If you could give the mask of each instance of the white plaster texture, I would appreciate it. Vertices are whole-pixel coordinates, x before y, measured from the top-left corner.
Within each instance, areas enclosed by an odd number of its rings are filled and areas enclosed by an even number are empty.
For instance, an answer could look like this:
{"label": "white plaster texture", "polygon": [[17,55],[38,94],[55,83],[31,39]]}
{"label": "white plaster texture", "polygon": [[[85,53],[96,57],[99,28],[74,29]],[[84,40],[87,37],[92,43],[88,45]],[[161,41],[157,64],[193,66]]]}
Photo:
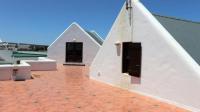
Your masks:
{"label": "white plaster texture", "polygon": [[57,70],[57,66],[56,61],[48,58],[42,57],[40,57],[36,60],[23,60],[31,66],[31,71],[53,71]]}
{"label": "white plaster texture", "polygon": [[[13,79],[13,80],[18,79],[31,79],[31,68],[29,64],[23,61],[20,61],[22,62],[18,65],[16,64],[12,65],[14,64],[10,65],[12,64],[8,65],[10,64],[6,65],[0,65],[0,81],[10,80]],[[15,73],[14,70],[17,70]]]}
{"label": "white plaster texture", "polygon": [[[131,37],[131,26],[130,28],[128,13],[124,5],[112,27],[108,35],[101,48],[90,67],[90,78],[116,86],[133,91],[135,91],[157,97],[165,100],[182,107],[189,109],[193,111],[200,111],[200,88],[200,70],[199,66],[171,35],[154,17],[139,1],[133,1],[133,29],[132,33],[133,37]],[[131,84],[131,77],[122,73],[121,71],[122,65],[122,42],[128,42],[126,41],[138,42],[142,42],[142,69],[141,78],[140,84]],[[117,45],[115,44],[116,42],[121,44]]]}
{"label": "white plaster texture", "polygon": [[62,64],[67,63],[65,62],[66,48],[66,42],[83,42],[83,58],[82,63],[88,66],[91,64],[94,58],[99,50],[101,46],[101,45],[96,42],[87,32],[76,23],[72,23],[55,41],[48,47],[48,57],[57,61],[57,63]]}
{"label": "white plaster texture", "polygon": [[11,70],[13,70],[11,65],[0,65],[0,81],[4,81],[11,80],[11,76],[13,73],[13,71]]}

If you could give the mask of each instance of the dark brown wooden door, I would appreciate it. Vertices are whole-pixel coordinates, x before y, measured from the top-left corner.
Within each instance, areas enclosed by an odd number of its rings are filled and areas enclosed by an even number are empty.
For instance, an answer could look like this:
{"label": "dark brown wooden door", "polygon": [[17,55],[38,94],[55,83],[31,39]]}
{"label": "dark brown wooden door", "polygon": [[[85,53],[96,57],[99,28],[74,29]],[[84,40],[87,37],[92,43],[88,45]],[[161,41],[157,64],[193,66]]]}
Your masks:
{"label": "dark brown wooden door", "polygon": [[123,48],[122,63],[122,71],[123,73],[127,73],[132,76],[139,77],[141,76],[141,69],[142,53],[142,48],[141,43],[140,43],[124,42],[123,44]]}
{"label": "dark brown wooden door", "polygon": [[67,42],[66,45],[66,62],[76,62],[81,63],[82,62],[83,52],[83,43],[79,42]]}

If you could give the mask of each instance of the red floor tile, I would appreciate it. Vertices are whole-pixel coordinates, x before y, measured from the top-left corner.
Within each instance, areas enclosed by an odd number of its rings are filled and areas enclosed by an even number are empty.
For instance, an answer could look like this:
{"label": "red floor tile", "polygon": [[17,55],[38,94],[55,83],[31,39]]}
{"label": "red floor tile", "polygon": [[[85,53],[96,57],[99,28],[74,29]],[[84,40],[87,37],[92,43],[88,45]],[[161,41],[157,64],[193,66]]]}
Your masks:
{"label": "red floor tile", "polygon": [[6,81],[0,82],[0,112],[187,112],[186,110],[178,108],[172,105],[166,104],[154,99],[124,90],[91,80],[87,77],[88,73],[88,69],[85,67],[63,66],[59,66],[57,71],[31,72],[35,78],[33,80],[29,80],[22,82]]}

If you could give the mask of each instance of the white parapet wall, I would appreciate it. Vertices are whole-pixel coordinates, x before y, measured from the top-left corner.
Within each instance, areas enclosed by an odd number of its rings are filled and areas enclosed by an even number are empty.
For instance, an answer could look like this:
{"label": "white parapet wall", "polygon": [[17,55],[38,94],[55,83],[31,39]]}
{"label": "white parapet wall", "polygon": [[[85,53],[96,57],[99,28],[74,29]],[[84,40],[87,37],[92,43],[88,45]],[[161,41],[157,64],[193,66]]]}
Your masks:
{"label": "white parapet wall", "polygon": [[23,61],[22,60],[20,64],[0,65],[0,81],[13,80],[22,80],[31,79],[31,69],[30,65]]}
{"label": "white parapet wall", "polygon": [[22,80],[31,79],[31,66],[27,63],[24,61],[20,61],[22,62],[18,65],[13,65],[13,72],[12,79],[15,80]]}
{"label": "white parapet wall", "polygon": [[11,80],[11,76],[13,73],[13,65],[0,65],[0,81],[2,81]]}
{"label": "white parapet wall", "polygon": [[12,64],[0,65],[0,81],[13,80],[22,80],[31,79],[31,71],[50,71],[57,70],[57,64],[55,60],[47,59],[49,58],[39,57],[38,60],[21,60],[20,64]]}
{"label": "white parapet wall", "polygon": [[56,61],[48,58],[43,57],[39,57],[38,60],[23,60],[31,66],[31,70],[34,71],[50,71],[57,70],[57,66]]}

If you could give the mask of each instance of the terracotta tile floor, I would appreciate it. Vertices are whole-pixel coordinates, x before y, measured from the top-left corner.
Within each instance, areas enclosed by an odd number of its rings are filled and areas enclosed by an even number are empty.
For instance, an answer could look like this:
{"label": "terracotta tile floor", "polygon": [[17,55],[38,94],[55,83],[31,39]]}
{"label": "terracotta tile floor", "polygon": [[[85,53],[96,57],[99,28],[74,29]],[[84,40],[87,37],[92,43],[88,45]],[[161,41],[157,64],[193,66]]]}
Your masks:
{"label": "terracotta tile floor", "polygon": [[6,81],[0,82],[0,112],[187,112],[186,110],[178,108],[172,105],[166,104],[150,98],[134,93],[133,93],[101,83],[89,79],[86,76],[88,70],[83,67],[58,66],[58,71],[37,72],[33,72],[35,79],[22,82]]}

